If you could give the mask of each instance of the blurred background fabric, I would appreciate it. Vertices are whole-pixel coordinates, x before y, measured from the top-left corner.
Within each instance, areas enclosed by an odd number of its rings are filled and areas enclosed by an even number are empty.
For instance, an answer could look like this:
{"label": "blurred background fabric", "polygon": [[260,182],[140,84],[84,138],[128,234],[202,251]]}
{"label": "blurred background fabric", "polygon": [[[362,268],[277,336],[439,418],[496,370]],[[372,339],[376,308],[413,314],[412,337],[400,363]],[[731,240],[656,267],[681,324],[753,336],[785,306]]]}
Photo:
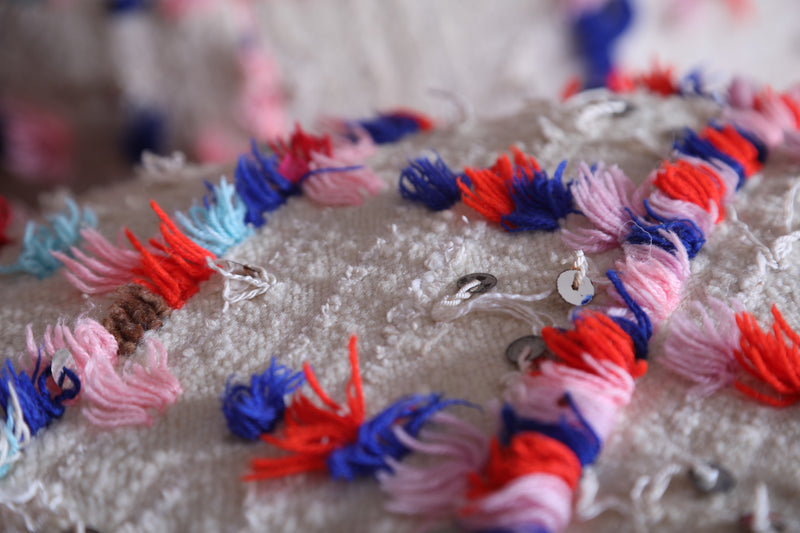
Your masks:
{"label": "blurred background fabric", "polygon": [[[0,194],[32,200],[41,189],[65,186],[78,190],[127,177],[143,149],[166,154],[179,149],[194,161],[229,161],[252,137],[261,142],[288,130],[296,122],[309,126],[322,115],[357,118],[405,105],[444,119],[468,111],[484,117],[514,113],[530,98],[556,98],[569,79],[581,75],[581,62],[570,27],[570,15],[591,1],[370,0],[219,0],[97,1],[5,1],[0,8],[0,115],[6,136]],[[784,90],[800,70],[800,18],[795,0],[752,2],[740,0],[643,0],[632,2],[634,20],[614,48],[622,70],[643,70],[658,62],[683,75],[699,67],[708,78],[724,82],[737,73]],[[23,123],[17,135],[29,140],[23,149],[11,138],[10,125]]]}

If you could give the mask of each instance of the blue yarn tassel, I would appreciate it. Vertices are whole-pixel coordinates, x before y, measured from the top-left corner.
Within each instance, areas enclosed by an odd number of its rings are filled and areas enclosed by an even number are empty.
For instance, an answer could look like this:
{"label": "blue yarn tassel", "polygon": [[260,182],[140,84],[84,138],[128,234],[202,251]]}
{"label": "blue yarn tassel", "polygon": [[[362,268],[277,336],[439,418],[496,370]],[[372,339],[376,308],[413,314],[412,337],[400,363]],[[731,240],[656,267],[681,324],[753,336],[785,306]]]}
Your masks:
{"label": "blue yarn tassel", "polygon": [[176,213],[176,218],[183,227],[186,233],[195,243],[211,252],[217,256],[221,256],[231,247],[243,241],[253,233],[253,229],[245,221],[247,208],[233,186],[223,177],[217,186],[205,183],[210,192],[203,200],[204,206],[192,206],[189,210],[188,216],[180,212]]}
{"label": "blue yarn tassel", "polygon": [[150,0],[108,0],[107,5],[109,11],[116,15],[120,15],[137,11],[149,8]]}
{"label": "blue yarn tassel", "polygon": [[68,378],[72,384],[72,388],[62,388],[61,393],[53,397],[47,387],[47,381],[52,375],[50,366],[40,370],[41,356],[37,359],[37,363],[31,377],[23,372],[17,374],[8,360],[0,378],[0,405],[9,405],[10,394],[9,385],[15,388],[24,419],[30,430],[32,436],[40,430],[50,424],[53,420],[62,416],[65,409],[63,402],[76,397],[79,393],[81,384],[77,375],[71,370],[65,368],[58,382],[59,387],[63,387],[64,380]]}
{"label": "blue yarn tassel", "polygon": [[715,166],[712,160],[717,159],[729,166],[737,173],[738,177],[737,190],[742,187],[746,178],[744,168],[735,159],[714,147],[709,141],[701,138],[694,132],[690,129],[686,128],[682,137],[674,142],[674,149],[683,154],[703,159],[713,166]]}
{"label": "blue yarn tassel", "polygon": [[298,192],[298,188],[282,175],[278,170],[278,157],[274,155],[268,157],[260,153],[255,141],[251,141],[251,153],[239,157],[235,173],[236,189],[247,208],[245,221],[256,227],[261,227],[265,224],[264,213],[273,211],[285,203],[288,196]]}
{"label": "blue yarn tassel", "polygon": [[27,223],[22,243],[22,249],[18,258],[14,264],[0,267],[0,274],[20,272],[28,273],[42,279],[51,275],[63,264],[53,256],[50,251],[58,251],[69,253],[69,248],[80,242],[82,238],[78,230],[84,227],[97,227],[97,219],[94,213],[88,209],[81,210],[71,198],[66,199],[68,212],[47,217],[51,227],[39,225],[32,221]]}
{"label": "blue yarn tassel", "polygon": [[518,170],[509,187],[512,199],[515,205],[514,211],[508,215],[502,218],[501,224],[508,231],[521,231],[540,230],[552,232],[559,228],[559,219],[565,218],[567,214],[574,211],[574,202],[571,190],[571,184],[564,185],[562,177],[567,161],[562,161],[557,168],[551,180],[545,171],[534,172],[532,177]]}
{"label": "blue yarn tassel", "polygon": [[327,467],[332,478],[351,481],[358,477],[373,475],[381,470],[390,471],[386,458],[400,459],[411,451],[396,436],[393,429],[399,422],[403,422],[403,430],[413,438],[417,435],[427,421],[437,412],[452,404],[466,404],[460,400],[443,400],[441,395],[432,394],[427,396],[415,395],[402,398],[362,425],[359,430],[357,441],[345,447],[334,450],[327,459]]}
{"label": "blue yarn tassel", "polygon": [[402,114],[379,114],[377,118],[360,120],[355,122],[359,127],[363,129],[368,133],[375,144],[383,144],[392,143],[397,141],[420,130],[419,122],[412,117]]}
{"label": "blue yarn tassel", "polygon": [[648,216],[659,223],[654,225],[649,225],[626,208],[634,224],[626,241],[633,244],[643,244],[654,245],[675,255],[675,245],[660,232],[662,230],[672,233],[679,238],[687,252],[688,257],[692,259],[698,254],[705,242],[705,238],[701,230],[693,221],[686,219],[668,219],[660,216],[653,212],[647,199],[643,203]]}
{"label": "blue yarn tassel", "polygon": [[222,410],[230,431],[241,438],[249,440],[257,440],[262,434],[271,432],[282,418],[286,407],[285,396],[292,393],[304,383],[305,379],[302,371],[294,373],[291,369],[277,363],[273,356],[269,368],[261,374],[252,375],[249,385],[232,383],[232,376],[228,381],[222,399]]}
{"label": "blue yarn tassel", "polygon": [[520,417],[509,404],[505,404],[501,412],[502,426],[499,438],[502,445],[507,446],[513,436],[521,432],[537,432],[560,441],[571,449],[575,454],[583,467],[595,462],[602,446],[601,440],[582,415],[569,393],[564,393],[564,399],[575,417],[575,421],[569,421],[565,415],[560,416],[558,423],[548,423]]}
{"label": "blue yarn tassel", "polygon": [[450,169],[437,153],[436,160],[432,161],[425,157],[419,157],[413,160],[409,160],[409,165],[401,171],[399,182],[399,192],[404,199],[425,204],[430,210],[439,211],[451,208],[460,198],[461,193],[457,183],[458,176]]}
{"label": "blue yarn tassel", "polygon": [[633,10],[629,0],[611,0],[596,11],[584,13],[574,21],[573,30],[578,50],[584,60],[587,72],[585,88],[595,88],[605,86],[607,78],[613,69],[613,48],[615,42],[629,26],[633,18]]}
{"label": "blue yarn tassel", "polygon": [[623,317],[610,317],[618,325],[631,337],[634,346],[635,356],[638,359],[646,359],[648,354],[648,344],[653,332],[651,320],[641,307],[630,295],[620,279],[618,272],[611,270],[607,270],[607,276],[627,306],[633,314],[636,320],[635,322]]}
{"label": "blue yarn tassel", "polygon": [[159,110],[152,108],[139,108],[132,111],[128,118],[128,122],[124,131],[122,142],[123,151],[128,161],[132,164],[139,163],[142,152],[147,151],[155,153],[163,153],[166,145],[166,120],[163,114]]}

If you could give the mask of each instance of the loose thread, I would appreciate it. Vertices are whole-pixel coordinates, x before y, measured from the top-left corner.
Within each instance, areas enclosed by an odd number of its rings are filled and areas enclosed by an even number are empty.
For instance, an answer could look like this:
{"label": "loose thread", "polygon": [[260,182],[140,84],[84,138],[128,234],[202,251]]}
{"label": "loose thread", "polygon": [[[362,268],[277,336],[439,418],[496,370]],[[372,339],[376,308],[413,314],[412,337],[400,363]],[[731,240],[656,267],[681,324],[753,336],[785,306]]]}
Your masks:
{"label": "loose thread", "polygon": [[[229,310],[229,305],[245,300],[249,300],[266,293],[278,283],[274,275],[268,273],[261,267],[241,264],[228,260],[213,260],[209,257],[207,261],[208,267],[224,276],[223,298],[225,302],[223,312]],[[223,268],[220,264],[224,264],[228,268]]]}

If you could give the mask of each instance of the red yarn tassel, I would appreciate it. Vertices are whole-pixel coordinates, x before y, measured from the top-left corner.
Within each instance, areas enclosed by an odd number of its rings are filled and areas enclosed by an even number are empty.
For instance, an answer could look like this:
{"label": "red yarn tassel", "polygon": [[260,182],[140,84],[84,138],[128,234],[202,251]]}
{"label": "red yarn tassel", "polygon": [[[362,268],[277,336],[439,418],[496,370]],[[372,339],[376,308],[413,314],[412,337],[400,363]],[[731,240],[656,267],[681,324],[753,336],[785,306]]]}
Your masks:
{"label": "red yarn tassel", "polygon": [[738,132],[732,125],[726,124],[720,132],[712,127],[707,127],[702,131],[702,136],[708,140],[714,147],[730,156],[743,166],[746,177],[750,177],[761,168],[762,165],[758,159],[758,152],[755,146]]}
{"label": "red yarn tassel", "polygon": [[647,370],[647,363],[644,359],[636,360],[632,338],[609,317],[601,313],[587,312],[575,319],[573,330],[563,330],[549,326],[542,330],[542,337],[550,350],[569,366],[586,372],[598,375],[596,369],[584,362],[583,354],[587,354],[598,361],[607,360],[626,370],[634,379],[642,376]]}
{"label": "red yarn tassel", "polygon": [[319,407],[301,393],[295,395],[285,413],[285,428],[280,439],[267,434],[261,436],[263,441],[293,453],[287,457],[253,459],[252,464],[252,472],[244,476],[243,480],[248,481],[275,478],[303,472],[322,471],[326,469],[326,460],[332,451],[356,440],[359,428],[364,421],[365,410],[357,349],[357,338],[354,334],[349,340],[349,357],[351,368],[351,379],[347,386],[347,410],[332,400],[320,386],[310,366],[306,362],[304,372],[309,385],[326,408]]}
{"label": "red yarn tassel", "polygon": [[513,145],[510,149],[514,159],[513,165],[509,156],[505,154],[501,155],[491,167],[487,169],[465,168],[465,172],[472,184],[472,188],[468,187],[460,177],[457,182],[462,194],[462,201],[492,222],[499,224],[502,218],[514,212],[515,205],[510,193],[510,185],[515,176],[523,175],[533,178],[533,171],[541,171],[540,166],[534,157],[525,154]]}
{"label": "red yarn tassel", "polygon": [[774,304],[771,310],[775,321],[770,334],[761,330],[753,316],[745,312],[737,314],[736,321],[741,333],[740,342],[740,349],[735,351],[735,355],[742,368],[749,374],[764,388],[770,389],[770,393],[761,392],[737,379],[734,386],[741,392],[759,402],[778,407],[788,406],[800,401],[800,337],[788,325]]}
{"label": "red yarn tassel", "polygon": [[125,233],[132,245],[142,255],[140,266],[134,269],[134,273],[137,277],[134,281],[164,298],[168,305],[174,309],[180,309],[189,298],[197,292],[199,283],[208,279],[214,271],[206,264],[206,258],[216,259],[214,254],[197,245],[184,235],[156,203],[151,200],[150,205],[161,221],[160,230],[164,243],[152,239],[148,242],[162,254],[155,254],[145,248],[132,232],[126,228]]}
{"label": "red yarn tassel", "polygon": [[469,476],[467,498],[472,499],[480,498],[501,489],[510,482],[523,476],[537,473],[554,475],[560,477],[574,490],[581,475],[581,467],[579,459],[567,445],[553,438],[533,432],[515,434],[507,447],[502,447],[496,437],[491,441],[488,461],[481,474],[474,473]]}
{"label": "red yarn tassel", "polygon": [[696,166],[686,161],[681,160],[674,163],[664,162],[657,173],[654,185],[674,199],[681,200],[696,204],[707,212],[711,212],[710,202],[716,204],[718,213],[717,222],[724,220],[724,210],[722,206],[722,199],[726,191],[724,183],[718,175],[705,165]]}
{"label": "red yarn tassel", "polygon": [[641,75],[636,78],[636,84],[643,86],[655,93],[664,96],[669,96],[677,93],[678,89],[673,79],[673,72],[674,68],[670,66],[665,67],[655,64],[650,72]]}

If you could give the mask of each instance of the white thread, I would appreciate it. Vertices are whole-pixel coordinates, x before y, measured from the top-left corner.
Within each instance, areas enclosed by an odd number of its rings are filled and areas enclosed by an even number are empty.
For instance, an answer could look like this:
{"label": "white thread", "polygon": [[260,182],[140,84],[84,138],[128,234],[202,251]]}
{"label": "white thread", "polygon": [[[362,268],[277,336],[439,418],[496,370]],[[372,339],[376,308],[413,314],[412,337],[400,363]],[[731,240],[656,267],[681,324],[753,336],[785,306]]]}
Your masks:
{"label": "white thread", "polygon": [[[40,480],[38,480],[29,485],[26,491],[22,492],[12,489],[5,493],[0,493],[0,505],[19,516],[23,519],[26,530],[31,531],[53,530],[53,520],[58,520],[58,530],[63,529],[64,514],[66,516],[66,521],[73,526],[76,533],[86,533],[86,523],[63,504],[63,498],[60,493],[64,489],[60,485],[50,484],[51,489],[59,487],[59,493],[51,497]],[[41,505],[32,505],[37,496]],[[51,526],[45,529],[45,525]]]}
{"label": "white thread", "polygon": [[719,470],[709,464],[701,462],[697,462],[692,465],[692,470],[700,488],[706,491],[711,490],[716,484],[719,478]]}
{"label": "white thread", "polygon": [[579,249],[574,251],[575,260],[573,263],[572,269],[576,271],[575,278],[573,282],[573,289],[578,290],[583,282],[587,274],[588,262],[583,251]]}
{"label": "white thread", "polygon": [[791,230],[795,214],[795,200],[800,190],[800,180],[798,178],[787,194],[784,205],[785,225],[787,231]]}
{"label": "white thread", "polygon": [[450,307],[459,305],[461,301],[470,299],[474,294],[470,291],[481,284],[481,281],[476,279],[469,282],[463,286],[461,288],[454,296],[446,296],[440,303],[441,306]]}
{"label": "white thread", "polygon": [[[450,322],[475,311],[483,311],[504,314],[523,321],[531,325],[533,333],[538,334],[545,325],[555,323],[554,319],[548,315],[537,311],[531,304],[538,302],[548,297],[553,291],[546,291],[541,293],[530,295],[518,295],[498,293],[490,293],[482,295],[458,305],[465,299],[455,300],[451,297],[445,297],[442,301],[435,304],[431,311],[431,318],[437,322]],[[466,285],[459,293],[463,291]]]}
{"label": "white thread", "polygon": [[[246,265],[229,260],[219,259],[215,262],[209,257],[207,261],[208,266],[222,275],[225,279],[222,297],[225,301],[223,312],[227,311],[230,304],[237,303],[243,300],[249,300],[267,292],[277,283],[277,279],[271,274],[267,273],[265,269],[259,266]],[[217,262],[224,263],[228,266],[227,270],[218,265]]]}
{"label": "white thread", "polygon": [[761,481],[756,488],[752,518],[752,522],[750,526],[751,533],[773,533],[775,532],[770,519],[770,506],[768,492],[766,485]]}
{"label": "white thread", "polygon": [[748,224],[740,220],[734,207],[730,205],[726,208],[730,219],[759,250],[757,261],[761,275],[765,273],[765,267],[768,266],[775,270],[785,270],[790,266],[783,261],[788,257],[792,250],[794,243],[800,240],[800,230],[794,232],[780,237],[773,242],[771,247],[763,243],[751,230]]}
{"label": "white thread", "polygon": [[599,481],[594,467],[587,467],[583,471],[579,484],[577,494],[577,500],[575,506],[576,517],[584,522],[592,519],[607,511],[614,511],[619,513],[624,516],[630,515],[631,511],[630,507],[620,499],[612,497],[606,498],[601,501],[597,501],[597,495],[599,491]]}

